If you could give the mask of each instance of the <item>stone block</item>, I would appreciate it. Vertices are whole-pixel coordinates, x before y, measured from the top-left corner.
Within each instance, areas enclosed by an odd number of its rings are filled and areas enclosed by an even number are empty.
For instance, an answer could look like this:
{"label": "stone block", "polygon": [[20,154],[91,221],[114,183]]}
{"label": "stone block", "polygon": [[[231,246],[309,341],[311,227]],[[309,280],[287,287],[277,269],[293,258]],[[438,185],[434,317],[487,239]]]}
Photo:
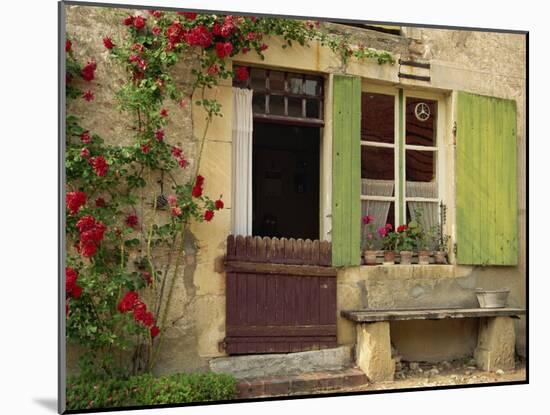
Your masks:
{"label": "stone block", "polygon": [[357,324],[356,363],[366,375],[371,382],[389,381],[393,381],[395,370],[395,363],[391,356],[390,326],[388,322],[375,322],[377,323]]}
{"label": "stone block", "polygon": [[514,320],[509,317],[492,317],[490,318],[484,318],[480,319],[478,343],[474,356],[478,367],[483,370],[492,372],[499,369],[504,370],[513,370],[515,367],[515,329]]}

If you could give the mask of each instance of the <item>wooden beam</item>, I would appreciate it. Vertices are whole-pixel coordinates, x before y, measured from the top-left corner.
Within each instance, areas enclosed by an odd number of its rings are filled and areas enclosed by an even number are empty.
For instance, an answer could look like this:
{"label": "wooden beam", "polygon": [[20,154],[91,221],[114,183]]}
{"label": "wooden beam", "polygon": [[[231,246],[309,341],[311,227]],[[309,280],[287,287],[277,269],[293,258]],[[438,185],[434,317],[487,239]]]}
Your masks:
{"label": "wooden beam", "polygon": [[280,275],[299,276],[324,277],[336,277],[337,273],[337,269],[333,267],[309,265],[294,265],[282,264],[264,263],[237,261],[225,261],[225,272],[231,272],[261,274],[273,275],[276,274]]}

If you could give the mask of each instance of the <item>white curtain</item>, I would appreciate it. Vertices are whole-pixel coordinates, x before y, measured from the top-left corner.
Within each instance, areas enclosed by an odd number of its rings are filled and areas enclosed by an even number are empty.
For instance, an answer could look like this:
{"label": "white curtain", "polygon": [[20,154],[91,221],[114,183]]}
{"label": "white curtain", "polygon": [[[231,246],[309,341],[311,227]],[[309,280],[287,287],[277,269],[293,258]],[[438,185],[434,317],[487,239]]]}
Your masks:
{"label": "white curtain", "polygon": [[232,132],[233,154],[233,197],[232,201],[233,221],[233,234],[238,235],[252,235],[252,143],[253,121],[252,103],[253,91],[249,89],[233,88],[233,117]]}
{"label": "white curtain", "polygon": [[[376,230],[386,224],[391,203],[390,201],[376,201],[364,200],[362,203],[362,216],[371,215],[374,217],[374,223]],[[394,181],[384,180],[362,179],[362,195],[371,196],[385,196],[390,197],[394,195]]]}
{"label": "white curtain", "polygon": [[[420,225],[426,230],[430,230],[434,226],[438,224],[438,202],[419,202],[409,201],[408,204],[410,213],[412,218],[416,219],[415,211],[417,210],[421,211]],[[406,181],[406,197],[438,198],[436,182],[422,182]]]}

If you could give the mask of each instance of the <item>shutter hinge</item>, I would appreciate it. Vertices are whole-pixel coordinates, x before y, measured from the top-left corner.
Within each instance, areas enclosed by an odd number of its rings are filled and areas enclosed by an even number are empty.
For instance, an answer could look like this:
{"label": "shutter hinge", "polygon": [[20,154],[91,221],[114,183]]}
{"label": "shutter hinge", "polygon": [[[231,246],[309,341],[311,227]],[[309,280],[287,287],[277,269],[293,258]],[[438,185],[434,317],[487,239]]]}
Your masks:
{"label": "shutter hinge", "polygon": [[456,241],[453,245],[453,251],[454,255],[457,255],[457,250],[458,250]]}
{"label": "shutter hinge", "polygon": [[456,121],[454,122],[453,123],[452,133],[453,135],[453,145],[456,145],[457,128],[457,125]]}

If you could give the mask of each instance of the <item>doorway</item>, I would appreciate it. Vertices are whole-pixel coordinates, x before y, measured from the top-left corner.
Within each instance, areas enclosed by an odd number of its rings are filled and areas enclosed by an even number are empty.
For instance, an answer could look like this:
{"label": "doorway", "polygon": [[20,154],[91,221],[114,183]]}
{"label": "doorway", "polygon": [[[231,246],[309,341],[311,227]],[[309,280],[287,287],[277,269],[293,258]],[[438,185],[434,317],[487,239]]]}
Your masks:
{"label": "doorway", "polygon": [[254,236],[297,238],[314,240],[319,238],[319,225],[320,127],[314,127],[258,122],[254,122],[253,131],[253,145],[252,212],[252,230]]}

